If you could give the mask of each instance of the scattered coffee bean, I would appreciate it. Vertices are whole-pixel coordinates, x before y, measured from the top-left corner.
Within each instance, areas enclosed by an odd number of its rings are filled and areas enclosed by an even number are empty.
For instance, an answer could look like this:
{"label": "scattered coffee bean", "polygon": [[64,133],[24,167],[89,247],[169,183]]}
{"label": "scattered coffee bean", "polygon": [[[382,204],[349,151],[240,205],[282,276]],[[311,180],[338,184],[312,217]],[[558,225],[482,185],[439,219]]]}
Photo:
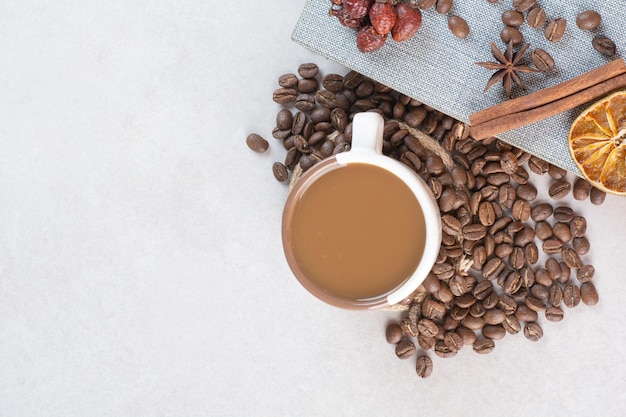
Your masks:
{"label": "scattered coffee bean", "polygon": [[543,330],[541,326],[537,323],[535,322],[529,322],[524,328],[524,334],[526,338],[532,341],[537,341],[543,337]]}
{"label": "scattered coffee bean", "polygon": [[548,307],[545,312],[545,316],[548,321],[554,322],[558,322],[563,320],[564,316],[564,312],[560,307],[556,307],[552,306],[554,307]]}
{"label": "scattered coffee bean", "polygon": [[572,235],[575,237],[582,237],[585,235],[587,226],[585,217],[579,216],[574,216],[571,221],[570,227]]}
{"label": "scattered coffee bean", "polygon": [[572,308],[578,305],[581,299],[580,291],[579,287],[573,284],[568,284],[563,291],[563,302],[567,307]]}
{"label": "scattered coffee bean", "polygon": [[546,13],[543,8],[539,6],[534,6],[528,13],[527,18],[527,22],[530,27],[535,28],[542,28],[545,24],[547,20]]}
{"label": "scattered coffee bean", "polygon": [[266,152],[270,144],[264,138],[259,135],[255,133],[252,133],[247,136],[246,141],[247,146],[252,150],[256,152],[261,153]]}
{"label": "scattered coffee bean", "polygon": [[592,187],[590,191],[590,200],[592,204],[597,205],[601,205],[604,201],[606,197],[606,192],[594,187]]}
{"label": "scattered coffee bean", "polygon": [[524,40],[523,34],[517,28],[509,26],[505,26],[500,33],[500,37],[503,43],[507,44],[511,42],[514,46],[522,44]]}
{"label": "scattered coffee bean", "polygon": [[392,344],[396,344],[400,342],[402,340],[403,334],[402,328],[398,324],[394,323],[391,323],[387,326],[386,331],[386,339],[388,343]]}
{"label": "scattered coffee bean", "polygon": [[413,356],[418,352],[413,342],[407,340],[403,340],[396,345],[395,352],[398,358],[403,359],[407,359]]}
{"label": "scattered coffee bean", "polygon": [[451,33],[456,37],[462,39],[466,38],[469,35],[470,31],[469,25],[467,23],[461,16],[451,15],[448,20],[448,27]]}
{"label": "scattered coffee bean", "polygon": [[574,199],[579,200],[584,200],[589,197],[591,188],[591,184],[585,180],[581,178],[577,178],[574,183],[573,188],[573,195]]}
{"label": "scattered coffee bean", "polygon": [[304,78],[313,78],[318,75],[319,71],[318,65],[314,63],[304,63],[299,66],[298,71],[299,75]]}
{"label": "scattered coffee bean", "polygon": [[521,26],[524,22],[524,15],[520,12],[516,10],[507,10],[502,13],[501,19],[504,24],[508,26],[515,27]]}
{"label": "scattered coffee bean", "polygon": [[555,64],[554,60],[549,53],[542,49],[536,48],[531,53],[531,60],[537,69],[543,72],[547,72],[552,70],[554,68]]}
{"label": "scattered coffee bean", "polygon": [[572,209],[570,207],[564,206],[559,206],[554,209],[554,217],[556,221],[568,223],[572,221],[574,217],[574,213]]}
{"label": "scattered coffee bean", "polygon": [[599,13],[593,10],[586,10],[579,13],[576,18],[576,24],[580,29],[585,30],[591,31],[596,29],[600,26],[601,22],[601,17]]}
{"label": "scattered coffee bean", "polygon": [[477,353],[482,354],[486,354],[490,353],[494,350],[495,346],[495,342],[491,339],[485,338],[484,339],[480,339],[476,340],[473,344],[473,350]]}
{"label": "scattered coffee bean", "polygon": [[580,289],[580,293],[581,301],[586,305],[597,305],[599,297],[594,284],[590,280],[581,284]]}
{"label": "scattered coffee bean", "polygon": [[567,172],[565,169],[555,166],[557,165],[549,164],[548,173],[550,177],[556,180],[558,180],[562,179],[566,176]]}
{"label": "scattered coffee bean", "polygon": [[562,18],[557,18],[550,21],[546,27],[544,33],[547,40],[551,42],[557,42],[561,40],[565,32],[566,28],[566,19]]}
{"label": "scattered coffee bean", "polygon": [[604,35],[595,35],[592,41],[592,45],[595,50],[604,55],[608,57],[613,57],[616,53],[616,45],[611,39]]}
{"label": "scattered coffee bean", "polygon": [[417,358],[416,365],[416,371],[417,375],[421,378],[428,378],[432,374],[433,368],[433,363],[431,357],[424,355],[422,355]]}
{"label": "scattered coffee bean", "polygon": [[592,265],[588,264],[581,266],[577,271],[577,278],[579,282],[584,283],[591,281],[595,274],[595,269]]}
{"label": "scattered coffee bean", "polygon": [[537,2],[537,0],[513,0],[512,4],[515,9],[516,10],[520,12],[524,12],[529,10],[535,6]]}
{"label": "scattered coffee bean", "polygon": [[273,165],[273,173],[275,178],[280,182],[284,182],[288,180],[289,176],[287,168],[285,165],[279,162],[275,162]]}
{"label": "scattered coffee bean", "polygon": [[555,183],[550,187],[548,192],[550,197],[556,200],[564,198],[570,192],[571,188],[571,183],[566,180],[560,180]]}

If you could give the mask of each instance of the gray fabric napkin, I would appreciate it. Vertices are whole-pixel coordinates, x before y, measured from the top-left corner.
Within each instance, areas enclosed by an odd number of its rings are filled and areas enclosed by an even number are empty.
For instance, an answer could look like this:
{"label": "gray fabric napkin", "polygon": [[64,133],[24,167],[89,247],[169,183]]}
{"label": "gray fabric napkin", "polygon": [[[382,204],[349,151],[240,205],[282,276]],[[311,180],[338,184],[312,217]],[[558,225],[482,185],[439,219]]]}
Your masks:
{"label": "gray fabric napkin", "polygon": [[[501,16],[504,11],[512,8],[511,0],[502,0],[497,3],[490,3],[485,0],[457,0],[450,12],[464,18],[470,26],[470,35],[465,39],[456,39],[447,28],[447,16],[438,14],[433,10],[422,11],[423,21],[420,31],[410,40],[399,43],[393,42],[390,37],[381,50],[366,54],[359,52],[356,46],[356,30],[342,27],[336,18],[329,16],[328,12],[331,4],[330,0],[308,0],[292,34],[293,40],[312,51],[365,75],[459,120],[469,123],[469,114],[507,100],[500,83],[483,94],[483,89],[493,72],[474,64],[478,61],[493,61],[488,44],[493,41],[503,50],[505,46],[498,36],[503,26]],[[526,42],[532,44],[526,59],[534,48],[543,48],[555,59],[556,67],[553,72],[520,74],[528,90],[514,89],[513,98],[560,83],[607,63],[609,59],[598,53],[590,44],[595,32],[609,36],[617,45],[618,56],[626,51],[623,23],[626,19],[626,0],[603,1],[583,0],[544,0],[539,2],[545,9],[549,19],[563,16],[567,21],[566,33],[560,42],[552,43],[546,40],[542,30],[530,28],[525,22],[520,28]],[[569,154],[567,138],[571,123],[586,106],[580,107],[518,129],[500,134],[499,138],[545,160],[576,174],[580,174]],[[603,18],[603,24],[593,33],[579,29],[575,22],[576,14],[587,9],[597,10]]]}

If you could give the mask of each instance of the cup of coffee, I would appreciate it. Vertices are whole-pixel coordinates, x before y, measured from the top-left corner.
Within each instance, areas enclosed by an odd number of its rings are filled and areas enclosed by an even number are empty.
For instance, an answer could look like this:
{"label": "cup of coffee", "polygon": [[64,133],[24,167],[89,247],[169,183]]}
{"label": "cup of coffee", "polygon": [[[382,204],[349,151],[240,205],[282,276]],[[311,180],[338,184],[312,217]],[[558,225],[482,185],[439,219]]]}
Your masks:
{"label": "cup of coffee", "polygon": [[382,154],[384,120],[378,113],[366,112],[354,116],[351,150],[323,160],[309,170],[296,182],[287,199],[282,218],[282,238],[285,255],[290,268],[303,287],[324,302],[342,308],[357,310],[382,309],[399,303],[411,295],[423,281],[435,263],[441,243],[441,217],[434,195],[418,175],[403,164]]}

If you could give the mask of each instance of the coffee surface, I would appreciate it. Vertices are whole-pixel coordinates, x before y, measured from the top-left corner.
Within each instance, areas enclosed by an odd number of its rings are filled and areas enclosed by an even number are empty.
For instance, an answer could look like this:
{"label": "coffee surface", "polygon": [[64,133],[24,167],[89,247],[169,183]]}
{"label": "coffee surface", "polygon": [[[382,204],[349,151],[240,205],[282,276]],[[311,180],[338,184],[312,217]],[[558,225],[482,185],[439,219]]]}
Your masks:
{"label": "coffee surface", "polygon": [[311,184],[296,204],[291,225],[293,229],[293,248],[296,261],[309,279],[336,296],[358,299],[366,299],[385,294],[395,289],[412,275],[421,260],[425,244],[425,221],[422,210],[416,198],[408,186],[393,174],[379,167],[358,163],[352,163],[327,173]]}

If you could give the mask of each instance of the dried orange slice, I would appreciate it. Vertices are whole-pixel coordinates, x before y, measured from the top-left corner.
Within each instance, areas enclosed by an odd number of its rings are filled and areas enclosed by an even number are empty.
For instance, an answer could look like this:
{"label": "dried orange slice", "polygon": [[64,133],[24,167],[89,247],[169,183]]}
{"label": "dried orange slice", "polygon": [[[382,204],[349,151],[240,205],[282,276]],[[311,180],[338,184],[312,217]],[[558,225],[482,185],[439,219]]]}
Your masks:
{"label": "dried orange slice", "polygon": [[618,195],[626,195],[626,91],[618,91],[598,101],[581,113],[573,123],[569,133],[569,147],[571,155],[576,164],[588,181],[601,190]]}

